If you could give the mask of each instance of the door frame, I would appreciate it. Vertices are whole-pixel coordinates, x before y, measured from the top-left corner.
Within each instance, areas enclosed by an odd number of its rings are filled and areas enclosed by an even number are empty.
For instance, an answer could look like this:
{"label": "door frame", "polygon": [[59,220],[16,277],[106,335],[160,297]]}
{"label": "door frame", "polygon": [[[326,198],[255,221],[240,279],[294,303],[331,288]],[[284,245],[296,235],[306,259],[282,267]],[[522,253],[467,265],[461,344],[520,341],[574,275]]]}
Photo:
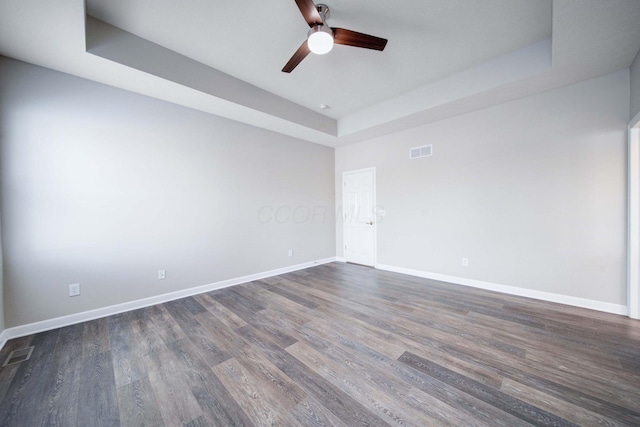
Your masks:
{"label": "door frame", "polygon": [[627,270],[628,306],[628,316],[635,319],[640,319],[640,112],[630,122],[628,130],[628,200]]}
{"label": "door frame", "polygon": [[345,171],[342,174],[342,184],[341,188],[342,194],[342,209],[343,211],[341,215],[342,225],[342,248],[344,261],[346,261],[346,253],[345,249],[346,241],[346,228],[345,226],[346,214],[345,210],[348,203],[345,189],[346,185],[346,181],[345,179],[347,175],[352,174],[373,171],[373,205],[374,209],[373,216],[373,268],[376,268],[377,262],[377,217],[374,212],[377,208],[377,189],[376,185],[377,179],[376,167],[369,167],[355,170]]}

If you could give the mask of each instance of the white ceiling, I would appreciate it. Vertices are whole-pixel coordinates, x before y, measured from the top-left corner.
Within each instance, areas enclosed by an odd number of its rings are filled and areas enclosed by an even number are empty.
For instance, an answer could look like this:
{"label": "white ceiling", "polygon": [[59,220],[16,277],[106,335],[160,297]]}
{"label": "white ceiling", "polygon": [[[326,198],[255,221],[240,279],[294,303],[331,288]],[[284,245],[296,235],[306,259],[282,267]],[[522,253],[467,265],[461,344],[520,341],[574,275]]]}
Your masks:
{"label": "white ceiling", "polygon": [[308,27],[293,0],[266,1],[262,0],[231,1],[119,0],[87,0],[87,12],[94,17],[311,109],[319,110],[320,103],[332,106],[325,114],[338,119],[370,105],[407,92],[422,85],[498,56],[550,37],[551,33],[551,0],[405,0],[401,2],[382,0],[326,0],[331,12],[328,24],[386,38],[390,41],[382,52],[337,45],[328,55],[309,55],[290,75],[280,71],[305,38]]}
{"label": "white ceiling", "polygon": [[[290,74],[280,72],[282,67],[304,39],[308,28],[293,0],[265,1],[143,0],[70,0],[0,0],[0,54],[319,143],[336,146],[484,107],[628,67],[640,47],[640,0],[411,0],[396,2],[385,0],[325,0],[332,12],[328,24],[387,38],[389,42],[384,52],[340,46],[325,56],[310,55]],[[103,27],[103,39],[85,35],[85,13],[116,28]],[[331,109],[320,111],[320,104],[329,104]]]}

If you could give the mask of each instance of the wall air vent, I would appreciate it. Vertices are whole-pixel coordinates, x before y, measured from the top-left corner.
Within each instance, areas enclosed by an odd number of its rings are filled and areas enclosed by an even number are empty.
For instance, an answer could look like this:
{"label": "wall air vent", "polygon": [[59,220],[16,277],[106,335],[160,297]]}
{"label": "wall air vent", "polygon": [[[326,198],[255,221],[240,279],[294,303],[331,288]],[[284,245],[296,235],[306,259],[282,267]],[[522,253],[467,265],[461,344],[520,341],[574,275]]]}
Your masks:
{"label": "wall air vent", "polygon": [[410,149],[410,159],[414,159],[424,157],[432,156],[432,145],[427,145],[423,146],[417,147]]}

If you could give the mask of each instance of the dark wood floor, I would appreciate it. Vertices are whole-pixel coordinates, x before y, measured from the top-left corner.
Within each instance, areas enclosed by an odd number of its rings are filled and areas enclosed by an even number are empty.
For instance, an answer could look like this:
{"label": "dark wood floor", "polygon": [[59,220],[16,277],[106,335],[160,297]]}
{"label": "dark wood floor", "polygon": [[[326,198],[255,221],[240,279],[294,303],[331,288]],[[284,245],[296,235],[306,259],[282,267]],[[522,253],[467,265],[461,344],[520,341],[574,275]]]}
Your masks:
{"label": "dark wood floor", "polygon": [[35,345],[31,360],[0,370],[0,425],[5,426],[61,426],[134,425],[145,426],[266,425],[300,426],[457,425],[513,426],[532,425],[640,425],[640,322],[622,317],[389,273],[354,265],[334,263],[10,341],[0,353],[1,362],[12,349]]}

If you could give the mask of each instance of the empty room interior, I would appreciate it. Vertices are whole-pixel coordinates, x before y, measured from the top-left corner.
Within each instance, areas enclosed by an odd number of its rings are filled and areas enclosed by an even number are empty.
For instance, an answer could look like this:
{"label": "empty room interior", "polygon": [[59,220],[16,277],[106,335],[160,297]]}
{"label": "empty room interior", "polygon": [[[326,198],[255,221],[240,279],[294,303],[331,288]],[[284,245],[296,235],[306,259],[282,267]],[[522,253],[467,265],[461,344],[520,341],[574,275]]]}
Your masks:
{"label": "empty room interior", "polygon": [[640,0],[411,0],[402,2],[329,0],[226,1],[114,0],[0,0],[0,426],[544,426],[640,426]]}

